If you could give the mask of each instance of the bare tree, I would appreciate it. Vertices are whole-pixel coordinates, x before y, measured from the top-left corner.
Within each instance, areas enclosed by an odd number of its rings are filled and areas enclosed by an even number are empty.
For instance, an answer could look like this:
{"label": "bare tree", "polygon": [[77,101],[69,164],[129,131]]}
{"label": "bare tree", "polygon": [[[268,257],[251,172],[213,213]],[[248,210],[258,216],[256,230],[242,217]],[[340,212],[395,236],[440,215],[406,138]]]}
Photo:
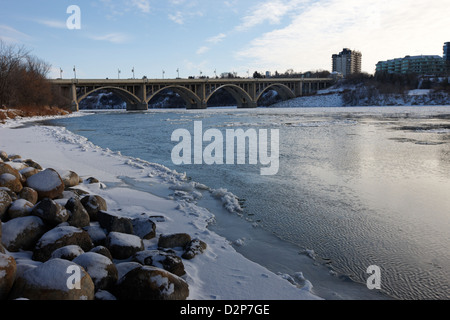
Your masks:
{"label": "bare tree", "polygon": [[50,104],[52,100],[52,91],[50,85],[47,80],[47,76],[50,71],[51,66],[44,61],[30,54],[23,46],[9,45],[0,40],[0,105],[8,104],[9,107],[26,106],[41,106]]}

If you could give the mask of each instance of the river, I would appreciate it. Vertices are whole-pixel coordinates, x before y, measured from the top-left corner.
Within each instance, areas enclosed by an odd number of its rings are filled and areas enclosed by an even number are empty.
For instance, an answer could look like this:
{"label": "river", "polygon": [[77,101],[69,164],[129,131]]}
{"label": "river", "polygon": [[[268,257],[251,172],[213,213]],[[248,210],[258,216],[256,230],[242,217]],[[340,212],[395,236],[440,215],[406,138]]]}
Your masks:
{"label": "river", "polygon": [[[103,111],[81,117],[53,120],[50,124],[64,126],[72,132],[84,136],[97,145],[126,155],[161,164],[180,172],[186,172],[191,179],[216,189],[224,188],[241,198],[243,210],[240,220],[242,225],[254,225],[277,237],[280,241],[296,248],[295,254],[306,253],[335,272],[360,283],[365,283],[368,277],[367,268],[376,265],[381,269],[381,283],[383,292],[396,299],[450,299],[450,164],[450,107],[368,107],[364,108],[294,108],[286,109],[262,108],[247,110],[224,108],[192,111],[182,110],[151,110],[147,112]],[[194,134],[194,121],[202,122],[203,130],[218,129],[225,135],[227,129],[279,130],[279,170],[276,175],[264,176],[260,174],[261,164],[174,165],[171,154],[177,143],[170,139],[176,129],[184,129]],[[264,260],[269,254],[246,250],[257,237],[243,234],[240,239],[231,239],[243,253],[256,260]],[[275,261],[273,252],[278,248],[266,247],[272,252],[271,259],[266,264],[281,271],[292,270],[291,259]],[[226,234],[229,227],[226,221],[218,219],[216,229]]]}

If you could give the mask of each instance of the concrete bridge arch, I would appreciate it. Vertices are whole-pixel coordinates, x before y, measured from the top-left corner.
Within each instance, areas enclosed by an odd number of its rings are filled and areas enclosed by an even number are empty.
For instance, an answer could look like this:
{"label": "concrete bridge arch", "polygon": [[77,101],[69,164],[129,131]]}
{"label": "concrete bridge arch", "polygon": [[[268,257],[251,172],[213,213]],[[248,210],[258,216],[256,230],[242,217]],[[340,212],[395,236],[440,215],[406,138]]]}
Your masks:
{"label": "concrete bridge arch", "polygon": [[255,99],[256,103],[257,103],[264,93],[268,92],[268,91],[272,90],[276,91],[283,101],[285,101],[291,99],[296,98],[296,95],[292,89],[285,85],[280,83],[276,84],[273,84],[266,87],[264,89],[257,93],[257,97]]}
{"label": "concrete bridge arch", "polygon": [[207,103],[212,97],[214,94],[221,90],[224,90],[230,94],[236,101],[238,108],[249,108],[256,107],[255,102],[252,98],[245,90],[238,86],[233,84],[226,84],[220,86],[216,88],[211,92],[208,95],[205,100],[205,108],[207,104]]}
{"label": "concrete bridge arch", "polygon": [[114,93],[116,95],[126,102],[127,106],[127,110],[128,109],[132,110],[137,108],[135,107],[141,104],[141,102],[140,98],[125,89],[119,87],[105,86],[106,87],[102,87],[96,88],[79,96],[78,95],[77,102],[78,104],[90,95],[96,92],[101,91],[106,91]]}
{"label": "concrete bridge arch", "polygon": [[166,86],[159,89],[159,90],[147,92],[147,101],[146,99],[147,104],[157,95],[163,91],[167,90],[171,90],[178,94],[186,103],[187,110],[188,109],[201,109],[202,107],[202,102],[200,98],[192,91],[186,87],[177,85],[169,85],[171,86]]}

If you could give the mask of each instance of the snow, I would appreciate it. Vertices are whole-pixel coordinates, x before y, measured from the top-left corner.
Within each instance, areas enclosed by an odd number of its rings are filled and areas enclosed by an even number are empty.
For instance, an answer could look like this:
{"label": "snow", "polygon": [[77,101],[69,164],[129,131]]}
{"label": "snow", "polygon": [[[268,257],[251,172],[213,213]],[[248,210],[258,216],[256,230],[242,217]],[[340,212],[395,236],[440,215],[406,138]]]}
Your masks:
{"label": "snow", "polygon": [[27,183],[30,188],[41,191],[50,191],[55,189],[59,187],[62,183],[62,181],[57,172],[49,169],[40,172],[28,178]]}
{"label": "snow", "polygon": [[[171,170],[161,165],[123,156],[118,152],[114,152],[94,145],[86,139],[70,132],[64,128],[40,126],[31,126],[19,127],[20,121],[15,119],[0,127],[0,150],[20,154],[23,158],[35,160],[45,168],[53,168],[57,170],[72,170],[82,177],[95,177],[105,185],[106,189],[97,184],[81,186],[92,194],[97,194],[107,201],[109,212],[120,212],[133,218],[142,216],[143,212],[149,217],[156,216],[164,217],[156,221],[157,240],[160,234],[186,233],[207,243],[207,250],[193,259],[183,261],[186,273],[185,279],[189,285],[189,300],[316,300],[321,298],[312,293],[311,286],[301,288],[257,263],[251,261],[236,251],[228,240],[209,229],[208,225],[215,219],[214,213],[188,200],[170,198],[171,186],[180,191],[176,186],[182,186],[183,192],[209,192],[208,187],[201,185],[186,185],[186,175]],[[224,189],[214,191],[218,201],[223,201],[228,210],[239,213],[240,206],[236,197]],[[43,237],[41,245],[54,240],[69,231],[74,233],[76,228],[61,227]],[[19,252],[21,264],[37,265],[30,257]],[[40,269],[39,276],[54,277],[51,271]],[[143,242],[151,250],[155,245],[155,241],[147,240]],[[123,270],[133,266],[120,263],[117,269]],[[17,257],[16,253],[10,254]]]}

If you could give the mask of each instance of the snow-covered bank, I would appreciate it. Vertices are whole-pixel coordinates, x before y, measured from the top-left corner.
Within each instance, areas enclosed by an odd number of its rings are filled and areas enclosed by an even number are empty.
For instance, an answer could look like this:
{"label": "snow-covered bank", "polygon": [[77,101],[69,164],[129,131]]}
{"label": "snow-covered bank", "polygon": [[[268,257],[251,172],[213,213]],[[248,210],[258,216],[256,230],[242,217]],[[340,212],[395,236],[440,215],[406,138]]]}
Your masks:
{"label": "snow-covered bank", "polygon": [[[100,195],[107,201],[109,211],[126,213],[132,217],[141,215],[144,211],[148,215],[165,217],[157,226],[157,234],[189,233],[207,243],[208,247],[204,254],[184,262],[190,293],[188,299],[197,300],[287,300],[320,299],[310,292],[311,286],[309,282],[302,288],[291,283],[284,277],[273,273],[239,254],[226,239],[209,230],[208,225],[214,218],[214,214],[203,208],[196,205],[195,200],[200,198],[209,191],[206,186],[185,182],[185,175],[170,170],[160,165],[152,164],[142,160],[122,156],[120,153],[97,147],[85,139],[59,127],[32,126],[19,128],[12,122],[0,128],[0,149],[36,160],[44,167],[60,170],[73,170],[83,177],[97,177],[103,184],[85,185],[86,190]],[[222,189],[213,193],[220,195],[223,201],[233,201],[233,197]],[[145,244],[152,249],[155,245],[155,241],[150,241]],[[147,189],[154,189],[155,193],[150,193]],[[20,255],[22,262],[27,256]]]}
{"label": "snow-covered bank", "polygon": [[308,108],[317,107],[343,107],[366,106],[425,106],[450,105],[450,95],[444,92],[437,92],[433,90],[429,90],[419,89],[407,91],[403,94],[381,94],[375,89],[368,87],[358,86],[356,87],[339,87],[320,90],[316,95],[300,97],[293,99],[277,103],[269,107],[272,108],[295,108],[304,107]]}

